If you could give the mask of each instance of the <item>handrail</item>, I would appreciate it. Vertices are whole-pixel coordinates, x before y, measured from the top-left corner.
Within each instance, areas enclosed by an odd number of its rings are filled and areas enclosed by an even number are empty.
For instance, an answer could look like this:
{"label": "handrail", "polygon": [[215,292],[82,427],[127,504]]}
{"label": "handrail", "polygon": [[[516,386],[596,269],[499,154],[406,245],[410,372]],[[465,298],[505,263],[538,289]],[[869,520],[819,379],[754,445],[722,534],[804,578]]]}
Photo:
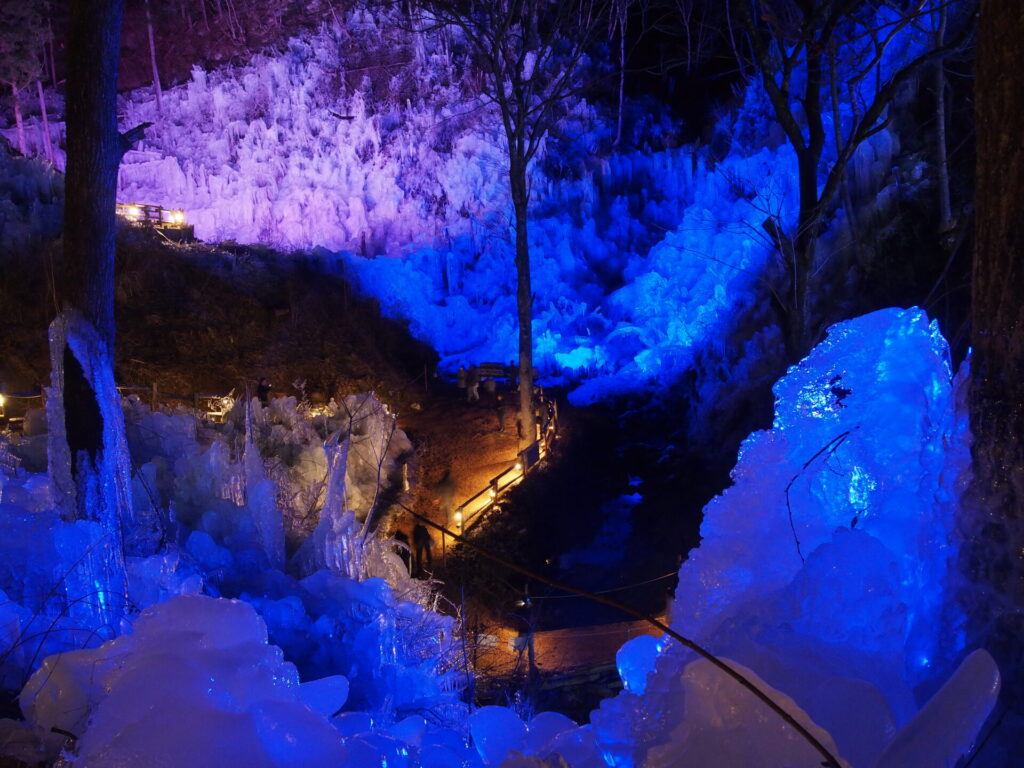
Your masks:
{"label": "handrail", "polygon": [[[458,506],[454,515],[454,521],[456,528],[460,533],[469,530],[480,518],[483,513],[490,509],[503,493],[520,482],[533,467],[541,463],[548,453],[548,447],[558,434],[557,401],[551,401],[553,408],[544,421],[539,431],[540,437],[518,453],[516,461],[491,479],[485,487]],[[519,473],[503,486],[500,480],[510,473]],[[541,404],[549,402],[541,398]],[[535,460],[530,460],[531,456],[536,456]]]}

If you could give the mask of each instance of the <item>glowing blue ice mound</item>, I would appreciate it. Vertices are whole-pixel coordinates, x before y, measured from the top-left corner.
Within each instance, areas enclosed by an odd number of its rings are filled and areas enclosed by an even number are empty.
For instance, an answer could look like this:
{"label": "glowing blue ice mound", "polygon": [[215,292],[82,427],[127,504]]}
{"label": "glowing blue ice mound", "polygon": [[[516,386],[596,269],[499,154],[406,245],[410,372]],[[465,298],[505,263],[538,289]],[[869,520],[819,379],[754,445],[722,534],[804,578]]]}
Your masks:
{"label": "glowing blue ice mound", "polygon": [[[944,339],[921,310],[888,309],[833,326],[825,340],[775,385],[776,411],[773,429],[752,434],[743,444],[730,488],[705,507],[701,544],[680,568],[677,598],[671,610],[672,628],[751,672],[777,703],[824,734],[851,766],[948,764],[969,747],[995,701],[999,675],[987,654],[973,656],[957,668],[963,655],[962,618],[952,597],[957,549],[953,515],[969,459],[966,409],[962,400],[967,367],[954,379]],[[615,765],[699,765],[718,750],[715,765],[814,765],[819,758],[774,726],[765,708],[667,637],[649,674],[647,655],[627,644],[619,655],[626,692],[604,704],[591,718]],[[947,687],[924,707],[921,692],[948,678]]]}

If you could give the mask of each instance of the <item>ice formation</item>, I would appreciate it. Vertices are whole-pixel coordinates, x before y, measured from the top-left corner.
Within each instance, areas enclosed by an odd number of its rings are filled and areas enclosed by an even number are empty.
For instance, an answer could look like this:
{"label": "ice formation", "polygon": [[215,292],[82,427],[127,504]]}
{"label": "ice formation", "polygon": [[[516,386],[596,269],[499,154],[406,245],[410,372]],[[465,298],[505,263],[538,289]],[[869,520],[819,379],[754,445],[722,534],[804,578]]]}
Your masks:
{"label": "ice formation", "polygon": [[[139,605],[151,604],[128,634],[97,648],[51,656],[21,695],[28,724],[0,720],[0,741],[9,755],[52,755],[61,743],[42,731],[54,725],[80,736],[78,752],[85,765],[116,765],[141,751],[171,755],[169,764],[203,764],[204,756],[243,755],[255,766],[343,759],[345,765],[432,768],[564,764],[573,768],[709,765],[731,768],[820,765],[821,755],[736,683],[666,638],[638,638],[624,645],[617,657],[625,691],[602,704],[585,727],[551,712],[523,721],[513,710],[489,706],[471,714],[457,699],[462,680],[452,620],[424,608],[379,550],[366,550],[361,582],[330,554],[334,543],[360,537],[355,516],[333,520],[304,576],[271,568],[258,529],[242,525],[245,497],[236,492],[245,469],[232,460],[228,439],[245,414],[199,441],[195,419],[185,412],[154,412],[132,400],[127,403],[128,436],[137,465],[136,526],[149,535],[128,536],[130,592]],[[956,548],[952,518],[968,453],[961,380],[952,377],[943,340],[921,311],[892,309],[841,324],[776,386],[777,408],[774,428],[748,437],[733,475],[735,484],[706,507],[702,544],[682,566],[671,624],[713,650],[809,729],[844,767],[951,766],[974,742],[999,693],[999,671],[983,650],[964,657],[959,615],[950,597]],[[30,639],[53,618],[46,599],[76,551],[63,543],[80,535],[54,511],[55,488],[47,478],[17,468],[2,475],[0,507],[7,533],[0,570],[0,631],[5,685],[10,686],[49,653],[76,647],[57,620],[42,641]],[[313,420],[301,421],[294,400],[252,410],[252,421],[268,420],[262,439],[298,457],[304,437],[322,440]],[[333,512],[342,508],[343,442],[333,432],[323,461],[334,473],[325,496]],[[149,505],[174,509],[171,520],[162,520]],[[240,598],[178,597],[201,591]],[[157,720],[195,727],[153,728]]]}
{"label": "ice formation", "polygon": [[[967,659],[944,689],[921,708],[934,686],[951,675],[963,655],[962,619],[952,597],[956,582],[955,508],[969,459],[966,410],[961,400],[966,372],[953,379],[944,340],[922,311],[889,309],[833,326],[826,340],[776,384],[776,414],[773,429],[752,434],[743,445],[731,487],[705,507],[701,544],[680,568],[672,628],[753,673],[777,701],[826,732],[840,755],[851,766],[948,764],[971,745],[998,692],[998,672],[984,651]],[[655,647],[635,640],[620,651],[619,665],[628,690],[592,715],[593,728],[605,735],[614,765],[706,765],[709,748],[721,750],[716,766],[775,765],[777,755],[789,755],[791,765],[817,765],[820,758],[783,734],[763,706],[743,701],[738,688],[666,638]],[[759,755],[759,744],[778,746]]]}
{"label": "ice formation", "polygon": [[[408,446],[379,402],[352,398],[315,416],[287,397],[270,404],[240,403],[223,427],[200,426],[193,414],[126,403],[127,440],[135,470],[129,496],[122,464],[110,469],[105,520],[134,518],[125,538],[128,599],[143,612],[131,633],[103,645],[50,657],[21,699],[32,726],[59,726],[80,736],[79,760],[100,766],[167,753],[172,763],[316,764],[329,760],[355,766],[532,766],[562,760],[571,767],[819,765],[821,759],[758,702],[668,640],[635,639],[618,654],[625,692],[603,703],[587,727],[546,712],[525,723],[508,708],[466,709],[454,621],[430,610],[430,591],[410,578],[388,544],[363,534],[383,482],[394,483]],[[853,768],[948,764],[971,745],[998,692],[998,672],[984,652],[963,658],[960,618],[949,597],[956,550],[952,521],[967,453],[964,415],[939,333],[918,310],[890,310],[842,324],[778,385],[775,427],[747,439],[730,489],[706,508],[702,545],[681,568],[672,625],[728,659]],[[155,121],[142,148],[127,154],[120,178],[121,199],[185,208],[200,237],[315,249],[325,269],[341,271],[437,348],[447,364],[514,357],[514,285],[500,132],[477,97],[466,96],[447,37],[408,39],[357,3],[344,18],[354,49],[340,45],[341,30],[327,28],[241,66],[210,72],[197,68],[188,83],[165,92],[163,116],[142,90],[125,102],[125,124]],[[579,384],[577,402],[648,387],[686,369],[731,326],[738,307],[754,304],[769,249],[759,233],[766,211],[791,224],[795,201],[792,152],[769,126],[764,95],[750,86],[740,109],[717,128],[729,150],[659,149],[663,125],[633,109],[635,147],[604,154],[609,130],[593,105],[580,104],[550,140],[534,171],[531,244],[538,362],[545,372]],[[81,563],[110,526],[67,518],[66,457],[54,452],[53,476],[34,475],[7,460],[0,476],[0,675],[12,690],[48,655],[99,643],[69,611],[68,583],[87,593],[97,578]],[[411,62],[375,101],[373,84],[335,78],[361,55],[394,47],[410,51]],[[882,130],[854,158],[854,176],[883,188],[898,150],[894,135]],[[2,749],[57,749],[53,737],[7,721],[0,725]],[[52,182],[28,181],[5,197],[28,196],[47,223],[56,219]],[[751,340],[750,358],[772,341],[770,328]],[[111,380],[94,378],[108,408],[114,401]],[[722,371],[708,371],[706,386],[720,389]],[[20,223],[2,236],[31,237]]]}
{"label": "ice formation", "polygon": [[[84,650],[49,658],[30,680],[21,694],[21,706],[29,725],[45,731],[57,727],[78,737],[76,762],[86,766],[122,766],[146,764],[213,766],[236,764],[267,766],[303,765],[322,766],[343,764],[344,748],[323,713],[305,704],[296,668],[283,659],[279,649],[267,645],[266,624],[245,603],[195,596],[178,598],[143,612],[135,621],[132,632],[93,650]],[[341,709],[346,696],[343,684],[327,708]]]}
{"label": "ice formation", "polygon": [[[268,408],[239,402],[224,425],[204,425],[187,409],[152,411],[133,397],[124,401],[128,443],[134,467],[133,522],[124,530],[129,605],[140,608],[198,592],[241,599],[258,611],[263,633],[285,652],[291,672],[308,681],[344,678],[345,700],[382,722],[396,722],[413,713],[428,713],[436,722],[461,722],[465,713],[457,695],[466,679],[458,660],[454,621],[431,610],[433,595],[428,586],[411,578],[388,541],[364,533],[353,511],[344,511],[352,525],[335,531],[307,570],[286,561],[281,520],[297,497],[319,512],[325,478],[302,467],[303,459],[341,441],[365,452],[361,460],[335,464],[333,502],[337,512],[348,498],[372,503],[379,480],[385,490],[402,479],[401,458],[409,450],[405,435],[393,429],[394,417],[372,396],[359,397],[362,416],[334,403],[316,415],[290,397],[272,401]],[[65,520],[60,513],[58,488],[50,478],[11,466],[0,484],[0,512],[6,536],[0,546],[0,587],[6,598],[0,613],[0,660],[5,688],[16,690],[46,655],[99,644],[104,618],[73,614],[63,591],[93,575],[86,556],[102,526],[93,520]],[[342,684],[321,683],[305,688],[322,712]],[[237,737],[261,729],[254,710],[243,717],[233,714]],[[331,567],[340,557],[335,548],[358,553],[359,573]],[[29,751],[48,746],[27,737],[22,726],[5,725]],[[222,622],[212,617],[218,608],[202,608],[196,621]],[[300,524],[290,531],[297,545],[310,531]],[[116,759],[101,750],[93,765]],[[15,457],[22,445],[16,440],[9,448]],[[163,647],[145,653],[164,654]]]}
{"label": "ice formation", "polygon": [[[315,250],[326,269],[340,271],[441,353],[443,366],[512,359],[517,353],[511,222],[503,132],[493,106],[479,95],[460,58],[457,33],[411,32],[379,6],[356,3],[338,14],[340,23],[288,41],[280,52],[260,54],[245,64],[208,71],[196,67],[189,82],[163,92],[161,114],[150,89],[139,90],[124,101],[123,126],[152,122],[144,141],[126,155],[120,171],[119,200],[183,208],[200,238]],[[743,310],[767,304],[761,278],[772,265],[763,223],[769,215],[791,229],[797,205],[795,157],[773,120],[764,91],[750,84],[737,111],[719,115],[710,146],[677,145],[668,118],[651,103],[627,104],[626,141],[612,149],[613,123],[596,105],[577,103],[552,133],[531,172],[531,255],[536,361],[541,373],[577,386],[573,398],[580,403],[663,385],[701,361],[701,352],[720,358],[737,353],[722,348]],[[928,174],[893,172],[901,148],[894,132],[881,129],[854,155],[850,179],[862,191],[861,214],[868,218],[893,205],[897,193],[913,196]],[[749,346],[725,365],[717,360],[698,366],[698,408],[715,400],[722,376],[740,381],[751,361],[778,343],[766,317],[744,319]],[[886,46],[883,70],[888,71],[918,50],[920,32],[902,28]],[[387,77],[351,74],[383,50],[406,52]],[[840,211],[829,234],[829,247],[842,248],[848,234]],[[876,78],[857,78],[861,98],[870,97]],[[824,129],[831,137],[833,112],[826,107]],[[851,110],[840,108],[841,126],[848,128]]]}
{"label": "ice formation", "polygon": [[[281,54],[257,56],[246,65],[209,72],[196,68],[190,82],[164,93],[162,116],[148,90],[137,91],[126,103],[125,125],[153,121],[142,148],[126,155],[120,178],[120,198],[184,208],[199,237],[264,243],[290,248],[318,249],[326,269],[339,270],[440,352],[443,365],[515,358],[516,319],[506,155],[498,117],[463,77],[456,34],[409,33],[357,4],[347,12],[344,31],[327,27],[310,36],[291,40]],[[791,228],[797,205],[795,157],[779,132],[771,130],[771,109],[759,87],[749,86],[740,111],[721,117],[714,134],[728,149],[720,154],[698,146],[671,147],[671,128],[646,103],[627,106],[631,134],[621,149],[611,149],[612,123],[594,106],[579,102],[553,133],[532,170],[531,256],[537,365],[545,375],[581,385],[573,397],[583,403],[665,382],[693,365],[698,350],[719,348],[739,308],[757,306],[771,249],[761,226],[768,215]],[[870,192],[866,210],[890,178],[899,141],[884,129],[857,151],[853,177]],[[333,74],[375,50],[409,49],[409,62],[387,83],[339,81]],[[887,49],[887,67],[909,53],[902,32]],[[774,342],[770,335],[755,338],[749,356]],[[921,180],[904,178],[902,191],[909,194]],[[843,237],[841,215],[831,237]],[[831,132],[832,110],[825,110],[826,131]],[[407,98],[401,89],[414,87],[416,98]]]}

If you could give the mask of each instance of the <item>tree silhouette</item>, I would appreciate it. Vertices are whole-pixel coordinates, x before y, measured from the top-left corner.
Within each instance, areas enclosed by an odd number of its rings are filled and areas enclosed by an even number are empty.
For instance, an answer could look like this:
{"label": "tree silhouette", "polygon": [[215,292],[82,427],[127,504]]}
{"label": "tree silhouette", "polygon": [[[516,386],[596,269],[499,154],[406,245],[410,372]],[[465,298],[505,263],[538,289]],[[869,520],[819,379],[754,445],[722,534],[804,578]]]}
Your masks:
{"label": "tree silhouette", "polygon": [[20,153],[26,153],[26,144],[21,110],[19,100],[19,92],[40,77],[43,69],[41,55],[47,34],[42,5],[38,0],[0,0],[0,81],[8,86],[12,98]]}
{"label": "tree silhouette", "polygon": [[975,633],[991,649],[1007,678],[1007,691],[1019,707],[1024,706],[1024,507],[1024,304],[1024,232],[1024,149],[1019,138],[1024,130],[1024,93],[1007,74],[1024,68],[1024,14],[1018,0],[982,0],[979,28],[976,98],[977,153],[976,184],[976,238],[972,282],[971,426],[974,439],[972,450],[974,474],[971,501],[962,529],[967,539],[962,550],[965,571],[978,587],[968,592],[968,609],[975,618]]}
{"label": "tree silhouette", "polygon": [[529,167],[571,97],[581,91],[580,71],[588,49],[607,29],[608,0],[425,0],[419,2],[427,24],[436,27],[454,27],[461,32],[485,78],[485,95],[496,105],[508,145],[510,190],[515,216],[515,255],[519,333],[520,417],[526,439],[531,441],[536,429],[532,403],[533,379],[533,300],[529,252],[528,213],[530,192]]}
{"label": "tree silhouette", "polygon": [[[956,29],[941,45],[935,45],[935,19],[949,4],[944,0],[927,0],[903,4],[882,4],[868,0],[741,0],[734,6],[741,25],[749,38],[753,64],[771,104],[774,116],[797,155],[799,207],[795,229],[787,230],[780,221],[769,219],[765,226],[785,264],[788,284],[782,292],[782,321],[789,358],[798,359],[814,345],[829,318],[823,318],[814,303],[827,278],[836,278],[836,271],[827,269],[827,255],[820,252],[818,241],[827,224],[848,167],[859,147],[890,124],[892,107],[899,92],[926,65],[959,50],[972,30],[968,13],[960,12]],[[831,140],[827,128],[829,112],[838,118],[841,106],[830,102],[838,97],[851,115],[846,120],[834,120]],[[892,54],[898,46],[907,52],[902,56]],[[834,87],[842,83],[844,95]]]}

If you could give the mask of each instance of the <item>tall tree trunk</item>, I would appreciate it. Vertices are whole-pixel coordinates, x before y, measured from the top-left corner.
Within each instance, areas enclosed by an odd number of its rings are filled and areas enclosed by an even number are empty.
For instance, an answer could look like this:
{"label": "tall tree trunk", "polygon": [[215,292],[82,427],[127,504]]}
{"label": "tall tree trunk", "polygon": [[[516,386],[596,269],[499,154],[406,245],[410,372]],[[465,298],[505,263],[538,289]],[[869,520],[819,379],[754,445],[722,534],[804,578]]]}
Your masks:
{"label": "tall tree trunk", "polygon": [[150,0],[144,0],[147,30],[154,91],[155,91],[158,114],[162,114],[162,92],[156,54],[153,23]]}
{"label": "tall tree trunk", "polygon": [[1017,0],[981,0],[976,88],[977,160],[976,183],[976,240],[972,284],[972,371],[970,395],[974,477],[962,527],[966,539],[962,550],[964,570],[976,586],[965,602],[973,621],[974,634],[990,648],[1008,678],[1008,694],[1024,708],[1024,565],[1024,321],[1024,227],[1024,147],[1019,140],[1024,130],[1024,91],[1006,73],[1024,70],[1024,6]]}
{"label": "tall tree trunk", "polygon": [[787,342],[787,352],[791,362],[795,363],[807,353],[816,341],[817,322],[813,304],[814,280],[817,239],[820,227],[821,205],[818,198],[817,171],[820,152],[805,149],[797,151],[800,199],[797,230],[792,239],[793,247],[792,264],[788,265],[792,272],[790,333]]}
{"label": "tall tree trunk", "polygon": [[47,16],[47,31],[48,35],[47,42],[47,49],[48,53],[47,58],[49,66],[49,73],[51,80],[51,86],[56,89],[58,85],[55,61],[55,38],[52,26],[52,18]]}
{"label": "tall tree trunk", "polygon": [[619,0],[617,11],[619,30],[619,72],[616,134],[613,145],[617,147],[621,143],[623,126],[625,70],[626,56],[626,29],[628,21],[628,0]]}
{"label": "tall tree trunk", "polygon": [[524,436],[527,442],[533,442],[536,430],[532,403],[533,381],[532,335],[532,294],[528,234],[528,198],[527,165],[523,157],[512,157],[510,164],[511,191],[516,219],[516,236],[515,259],[517,278],[517,306],[519,326],[519,346],[520,416]]}
{"label": "tall tree trunk", "polygon": [[19,152],[23,155],[27,154],[27,149],[23,118],[20,106],[19,97],[19,90],[15,84],[11,83],[11,89]]}
{"label": "tall tree trunk", "polygon": [[41,80],[37,80],[37,91],[42,121],[43,126],[44,146],[46,157],[49,162],[53,164],[54,160],[53,149],[49,126],[48,115],[44,92]]}
{"label": "tall tree trunk", "polygon": [[[117,172],[123,150],[116,119],[117,80],[123,0],[78,0],[72,3],[68,58],[75,65],[69,68],[66,93],[67,141],[63,250],[64,258],[64,282],[61,299],[65,309],[76,309],[94,326],[112,366],[115,333],[114,312],[115,214]],[[102,447],[101,422],[95,418],[99,409],[95,394],[67,347],[65,351],[65,423],[74,475],[82,453],[95,465]]]}
{"label": "tall tree trunk", "polygon": [[[939,230],[944,239],[952,240],[949,234],[953,226],[953,220],[951,204],[946,126],[947,124],[947,110],[945,93],[946,83],[944,59],[939,59],[936,63],[934,71],[934,84],[936,100],[936,162],[937,168],[940,221]],[[937,48],[943,46],[947,21],[947,11],[944,6],[939,13],[939,23],[933,44]]]}

